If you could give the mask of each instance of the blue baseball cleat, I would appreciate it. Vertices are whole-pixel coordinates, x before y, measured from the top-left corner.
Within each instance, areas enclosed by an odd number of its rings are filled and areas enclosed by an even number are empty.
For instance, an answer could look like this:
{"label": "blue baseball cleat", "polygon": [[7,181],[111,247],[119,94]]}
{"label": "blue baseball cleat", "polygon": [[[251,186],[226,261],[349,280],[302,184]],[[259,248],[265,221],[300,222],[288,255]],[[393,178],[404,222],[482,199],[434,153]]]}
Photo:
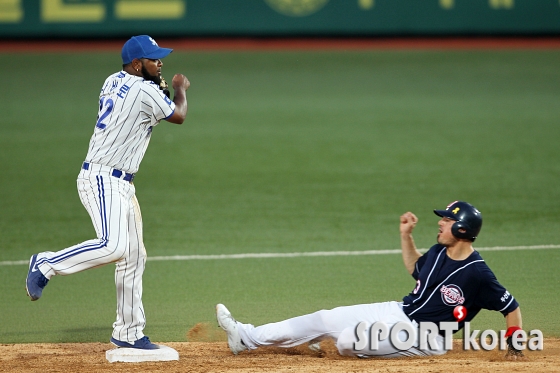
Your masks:
{"label": "blue baseball cleat", "polygon": [[31,257],[29,267],[28,274],[26,280],[26,288],[28,296],[31,298],[31,301],[36,301],[41,297],[43,289],[47,284],[49,280],[43,275],[36,265],[37,253]]}
{"label": "blue baseball cleat", "polygon": [[147,336],[144,336],[144,337],[133,342],[133,343],[129,342],[125,342],[117,340],[112,337],[111,336],[110,342],[114,345],[118,347],[127,348],[131,348],[151,350],[160,348],[159,345],[155,344],[152,343]]}

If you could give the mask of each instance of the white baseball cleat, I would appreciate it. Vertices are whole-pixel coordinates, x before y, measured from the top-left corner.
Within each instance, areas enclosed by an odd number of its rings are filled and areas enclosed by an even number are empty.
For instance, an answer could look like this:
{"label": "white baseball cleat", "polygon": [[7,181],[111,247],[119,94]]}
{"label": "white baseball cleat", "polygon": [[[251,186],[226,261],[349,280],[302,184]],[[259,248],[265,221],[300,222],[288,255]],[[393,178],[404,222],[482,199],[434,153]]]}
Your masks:
{"label": "white baseball cleat", "polygon": [[228,337],[228,345],[233,354],[236,355],[242,351],[247,350],[247,347],[243,343],[239,334],[238,329],[237,321],[233,318],[229,310],[222,304],[216,304],[216,311],[217,321],[220,327],[227,333]]}

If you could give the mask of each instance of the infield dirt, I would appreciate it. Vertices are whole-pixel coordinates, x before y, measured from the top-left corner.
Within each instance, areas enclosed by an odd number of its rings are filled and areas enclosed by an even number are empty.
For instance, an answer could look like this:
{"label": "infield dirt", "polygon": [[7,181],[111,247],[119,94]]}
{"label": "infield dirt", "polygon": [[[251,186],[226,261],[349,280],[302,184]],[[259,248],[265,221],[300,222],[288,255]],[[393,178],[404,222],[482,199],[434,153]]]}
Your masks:
{"label": "infield dirt", "polygon": [[396,359],[360,359],[339,356],[333,343],[326,341],[321,343],[322,353],[313,352],[305,346],[287,349],[273,348],[265,348],[249,352],[243,352],[236,356],[232,355],[225,341],[215,342],[186,342],[164,343],[180,352],[180,361],[149,363],[109,363],[105,357],[105,351],[114,348],[110,343],[14,344],[0,344],[0,372],[169,372],[364,372],[430,372],[493,373],[530,372],[539,373],[560,371],[560,339],[545,339],[543,351],[528,351],[523,361],[506,361],[502,351],[463,351],[459,345],[445,355],[437,357]]}

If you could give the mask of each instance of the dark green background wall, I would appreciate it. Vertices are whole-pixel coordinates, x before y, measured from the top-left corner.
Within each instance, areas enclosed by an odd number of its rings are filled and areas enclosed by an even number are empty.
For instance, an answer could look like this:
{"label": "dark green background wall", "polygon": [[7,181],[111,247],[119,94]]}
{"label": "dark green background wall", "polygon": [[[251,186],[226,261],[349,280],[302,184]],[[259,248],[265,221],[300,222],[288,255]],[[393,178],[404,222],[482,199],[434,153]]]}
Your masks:
{"label": "dark green background wall", "polygon": [[423,34],[556,34],[560,32],[560,0],[161,0],[157,1],[137,0],[0,0],[0,37],[85,37],[127,36],[134,33],[148,33],[155,36],[224,35],[384,35]]}

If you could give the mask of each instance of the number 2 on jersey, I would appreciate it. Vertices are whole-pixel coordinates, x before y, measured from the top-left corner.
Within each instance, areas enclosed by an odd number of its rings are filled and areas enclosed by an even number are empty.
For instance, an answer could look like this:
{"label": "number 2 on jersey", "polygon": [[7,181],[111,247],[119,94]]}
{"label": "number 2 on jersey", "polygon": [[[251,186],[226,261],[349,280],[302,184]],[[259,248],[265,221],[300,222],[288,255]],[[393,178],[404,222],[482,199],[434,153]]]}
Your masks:
{"label": "number 2 on jersey", "polygon": [[99,107],[100,114],[97,121],[96,126],[97,127],[101,129],[105,129],[107,125],[103,123],[103,120],[112,112],[113,106],[113,100],[109,98],[105,101],[105,97],[100,98],[100,109]]}

